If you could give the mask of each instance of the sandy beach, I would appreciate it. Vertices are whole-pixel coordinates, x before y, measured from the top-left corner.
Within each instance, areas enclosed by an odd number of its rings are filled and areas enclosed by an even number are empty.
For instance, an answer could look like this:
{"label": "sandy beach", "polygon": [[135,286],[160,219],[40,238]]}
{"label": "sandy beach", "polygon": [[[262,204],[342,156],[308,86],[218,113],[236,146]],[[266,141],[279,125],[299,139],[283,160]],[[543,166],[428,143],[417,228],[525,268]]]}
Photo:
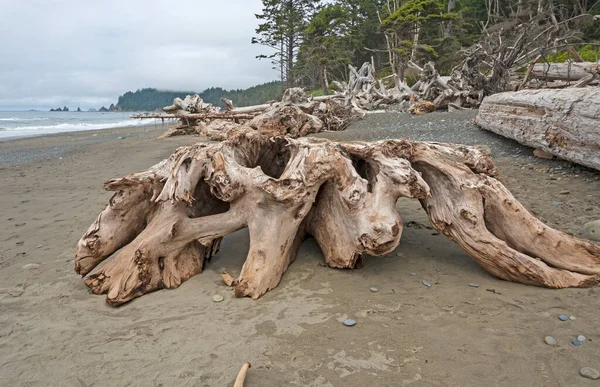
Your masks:
{"label": "sandy beach", "polygon": [[[245,229],[225,238],[221,250],[205,271],[176,289],[151,293],[117,309],[105,305],[104,297],[91,294],[73,270],[74,245],[112,196],[102,189],[102,181],[144,169],[170,155],[178,146],[195,143],[200,139],[188,136],[156,140],[164,128],[154,126],[70,133],[0,142],[0,363],[0,386],[231,386],[243,362],[252,362],[245,386],[596,386],[599,382],[580,377],[579,370],[586,365],[600,370],[600,288],[552,290],[505,282],[492,277],[451,241],[427,228],[428,220],[418,201],[402,200],[397,206],[405,224],[412,220],[423,227],[405,227],[400,247],[385,257],[368,257],[362,270],[337,270],[326,267],[315,241],[307,240],[278,287],[257,301],[235,298],[218,274],[223,267],[234,275],[238,274],[249,246]],[[485,145],[491,149],[503,182],[524,205],[549,225],[573,234],[585,223],[600,218],[600,173],[561,161],[533,158],[532,150],[472,126],[473,112],[433,113],[418,117],[391,113],[370,115],[344,132],[325,133],[318,136],[345,140],[403,138]],[[582,334],[588,338],[579,348],[570,343],[571,338]],[[549,334],[557,340],[557,346],[546,345],[543,338]],[[350,316],[358,325],[346,328],[341,322]],[[212,295],[224,295],[225,301],[214,304]],[[558,314],[573,316],[574,320],[559,321]],[[425,288],[423,279],[434,285]]]}

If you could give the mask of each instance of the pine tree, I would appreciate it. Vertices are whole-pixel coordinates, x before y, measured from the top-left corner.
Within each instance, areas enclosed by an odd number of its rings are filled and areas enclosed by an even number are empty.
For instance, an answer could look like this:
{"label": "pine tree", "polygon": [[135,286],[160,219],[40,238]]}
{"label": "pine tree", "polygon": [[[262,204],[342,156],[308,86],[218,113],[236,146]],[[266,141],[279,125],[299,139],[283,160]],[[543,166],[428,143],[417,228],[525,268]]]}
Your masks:
{"label": "pine tree", "polygon": [[272,54],[258,56],[259,59],[271,59],[275,69],[279,70],[282,83],[282,87],[290,87],[294,85],[294,79],[293,68],[299,49],[304,37],[304,31],[310,19],[320,6],[321,0],[263,0],[263,9],[261,14],[254,15],[262,22],[256,30],[258,37],[252,37],[252,43],[264,45],[276,51]]}

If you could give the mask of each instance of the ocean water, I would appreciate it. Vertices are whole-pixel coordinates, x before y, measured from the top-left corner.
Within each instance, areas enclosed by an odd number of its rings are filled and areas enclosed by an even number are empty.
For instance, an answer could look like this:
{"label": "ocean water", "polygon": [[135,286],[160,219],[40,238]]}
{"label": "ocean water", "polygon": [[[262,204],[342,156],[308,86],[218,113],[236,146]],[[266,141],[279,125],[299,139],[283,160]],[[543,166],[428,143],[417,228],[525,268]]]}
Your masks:
{"label": "ocean water", "polygon": [[0,111],[0,141],[10,139],[22,137],[32,137],[55,133],[130,127],[142,126],[151,124],[155,124],[161,120],[148,119],[142,120],[128,118],[135,113],[129,112],[108,112],[104,113],[98,112],[52,112],[30,111],[8,112]]}

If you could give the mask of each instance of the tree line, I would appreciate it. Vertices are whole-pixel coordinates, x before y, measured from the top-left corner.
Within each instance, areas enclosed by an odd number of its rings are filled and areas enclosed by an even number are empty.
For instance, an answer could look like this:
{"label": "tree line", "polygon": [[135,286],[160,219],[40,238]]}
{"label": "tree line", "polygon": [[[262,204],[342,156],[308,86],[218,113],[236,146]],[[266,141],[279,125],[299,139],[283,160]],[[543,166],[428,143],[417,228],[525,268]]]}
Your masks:
{"label": "tree line", "polygon": [[[264,103],[268,101],[277,99],[281,93],[281,88],[279,80],[251,87],[247,89],[227,90],[217,87],[212,87],[207,89],[200,93],[192,91],[170,91],[160,90],[153,88],[145,88],[136,90],[135,92],[129,91],[120,96],[114,110],[125,111],[153,111],[172,104],[175,98],[185,98],[186,95],[199,94],[203,100],[216,106],[223,106],[221,99],[223,97],[232,100],[235,106],[250,106]],[[112,105],[107,111],[113,111]]]}
{"label": "tree line", "polygon": [[[428,61],[434,61],[441,74],[449,74],[462,58],[465,50],[496,31],[512,28],[514,22],[525,23],[534,20],[536,15],[547,13],[551,22],[547,32],[550,39],[555,28],[573,30],[569,43],[574,45],[588,43],[587,49],[599,57],[600,20],[600,1],[596,0],[328,0],[263,0],[263,10],[257,17],[259,24],[252,42],[270,48],[259,59],[270,60],[279,74],[282,88],[297,86],[313,89],[322,88],[324,93],[328,93],[330,80],[348,80],[348,64],[359,65],[364,62],[372,61],[381,77],[394,73],[404,80],[412,64],[421,65]],[[547,54],[561,55],[561,51]]]}

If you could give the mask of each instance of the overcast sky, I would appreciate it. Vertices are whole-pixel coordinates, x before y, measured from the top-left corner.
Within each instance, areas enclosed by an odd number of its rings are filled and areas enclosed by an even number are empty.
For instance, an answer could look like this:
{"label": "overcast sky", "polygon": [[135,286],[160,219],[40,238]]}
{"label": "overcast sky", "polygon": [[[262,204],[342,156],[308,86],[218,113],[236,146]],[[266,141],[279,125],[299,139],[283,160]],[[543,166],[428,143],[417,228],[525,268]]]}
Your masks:
{"label": "overcast sky", "polygon": [[147,87],[163,89],[201,91],[212,86],[220,86],[227,89],[247,87],[276,79],[277,75],[268,61],[255,59],[256,55],[263,53],[266,48],[249,43],[259,22],[253,14],[261,12],[261,0],[181,0],[169,1],[147,0],[78,0],[0,0],[0,110],[59,107],[65,105],[72,109],[79,106],[83,109],[116,103],[118,96],[127,91]]}

